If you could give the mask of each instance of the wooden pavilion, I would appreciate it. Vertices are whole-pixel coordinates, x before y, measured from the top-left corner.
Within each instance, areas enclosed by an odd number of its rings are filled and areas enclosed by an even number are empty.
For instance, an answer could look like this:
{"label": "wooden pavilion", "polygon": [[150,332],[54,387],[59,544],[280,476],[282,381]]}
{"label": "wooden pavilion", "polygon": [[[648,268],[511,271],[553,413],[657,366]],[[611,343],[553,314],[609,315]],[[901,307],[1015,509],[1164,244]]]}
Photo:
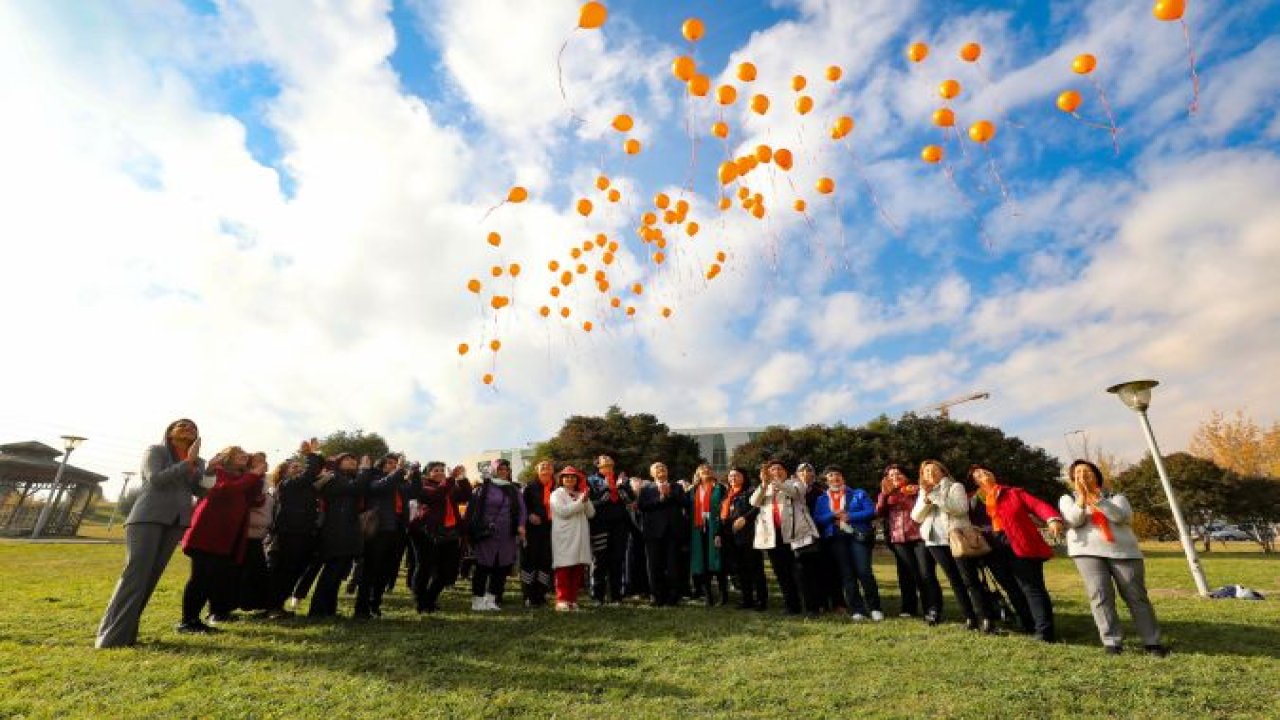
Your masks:
{"label": "wooden pavilion", "polygon": [[[30,536],[45,505],[52,500],[55,479],[60,463],[61,451],[37,441],[29,441],[0,445],[0,536]],[[63,490],[42,533],[46,537],[70,537],[75,535],[89,506],[100,493],[100,485],[108,479],[103,476],[68,464],[61,480]]]}

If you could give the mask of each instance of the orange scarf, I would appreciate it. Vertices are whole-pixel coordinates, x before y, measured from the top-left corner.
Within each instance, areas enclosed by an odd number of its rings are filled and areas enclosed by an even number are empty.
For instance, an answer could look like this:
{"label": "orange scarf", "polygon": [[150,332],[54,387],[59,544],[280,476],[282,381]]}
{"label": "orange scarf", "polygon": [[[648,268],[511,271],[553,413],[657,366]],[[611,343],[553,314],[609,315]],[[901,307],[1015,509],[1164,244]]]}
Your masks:
{"label": "orange scarf", "polygon": [[828,492],[830,504],[831,513],[837,513],[842,511],[844,507],[844,503],[846,496],[843,487],[839,490],[831,490]]}
{"label": "orange scarf", "polygon": [[997,512],[997,498],[999,493],[1000,487],[996,486],[989,492],[984,491],[983,494],[988,516],[992,524],[992,528],[993,532],[1002,532],[1002,527]]}
{"label": "orange scarf", "polygon": [[1099,530],[1106,542],[1110,543],[1114,543],[1114,535],[1109,522],[1104,513],[1097,509],[1096,504],[1091,503],[1087,506],[1091,511],[1091,521]]}
{"label": "orange scarf", "polygon": [[713,490],[713,486],[703,484],[698,487],[695,494],[695,515],[694,519],[696,527],[700,529],[704,527],[705,519],[709,514],[710,508],[711,497]]}
{"label": "orange scarf", "polygon": [[445,514],[443,524],[444,528],[451,528],[457,526],[457,518],[453,502],[451,497],[453,488],[452,484],[445,480]]}
{"label": "orange scarf", "polygon": [[720,513],[720,517],[722,521],[728,520],[732,504],[736,497],[741,493],[740,489],[731,489],[729,495],[722,503]]}

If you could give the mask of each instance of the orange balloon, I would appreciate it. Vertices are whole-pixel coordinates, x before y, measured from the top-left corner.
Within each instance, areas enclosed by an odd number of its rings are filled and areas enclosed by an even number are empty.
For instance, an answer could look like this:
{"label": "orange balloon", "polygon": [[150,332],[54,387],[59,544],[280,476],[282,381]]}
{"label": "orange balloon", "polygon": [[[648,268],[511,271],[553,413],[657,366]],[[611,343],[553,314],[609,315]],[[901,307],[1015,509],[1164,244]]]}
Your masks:
{"label": "orange balloon", "polygon": [[626,309],[626,316],[630,317],[634,316],[636,312],[636,308],[633,306],[628,306]]}
{"label": "orange balloon", "polygon": [[656,215],[652,212],[647,212],[642,215],[642,223],[646,226],[650,226],[656,223],[657,219]]}
{"label": "orange balloon", "polygon": [[985,143],[991,140],[997,131],[994,124],[986,120],[982,120],[971,125],[968,132],[972,141],[979,143]]}
{"label": "orange balloon", "polygon": [[818,192],[822,194],[829,194],[833,192],[835,188],[835,183],[830,177],[822,177],[815,183],[815,187]]}
{"label": "orange balloon", "polygon": [[766,163],[770,162],[773,156],[773,150],[769,145],[761,144],[755,150],[755,156],[759,162]]}
{"label": "orange balloon", "polygon": [[570,250],[570,254],[573,259],[577,259],[581,257],[582,251],[579,247],[575,247]]}
{"label": "orange balloon", "polygon": [[672,309],[668,307],[663,307],[661,312],[663,317],[667,318],[671,317],[672,313]]}
{"label": "orange balloon", "polygon": [[467,288],[470,292],[478,294],[481,290],[482,286],[481,282],[477,279],[473,279],[469,280],[467,284]]}
{"label": "orange balloon", "polygon": [[487,241],[491,246],[496,247],[501,246],[501,237],[499,233],[495,232],[490,232],[487,237]]}
{"label": "orange balloon", "polygon": [[503,308],[510,304],[510,299],[505,296],[493,296],[491,303],[492,308],[496,310]]}
{"label": "orange balloon", "polygon": [[825,76],[827,80],[834,83],[839,81],[842,77],[843,71],[841,67],[837,65],[830,65],[825,72]]}
{"label": "orange balloon", "polygon": [[1072,66],[1073,71],[1078,74],[1085,75],[1089,74],[1096,68],[1097,60],[1095,56],[1086,53],[1079,55],[1073,59]]}
{"label": "orange balloon", "polygon": [[610,303],[611,307],[615,308],[619,308],[621,305],[621,299],[616,296],[610,299]]}
{"label": "orange balloon", "polygon": [[629,132],[634,126],[634,122],[630,115],[624,114],[618,114],[613,120],[611,124],[614,129],[619,132]]}
{"label": "orange balloon", "polygon": [[601,233],[596,236],[595,240],[595,244],[597,247],[604,248],[609,242],[608,238],[605,234]]}
{"label": "orange balloon", "polygon": [[703,74],[694,74],[687,83],[688,90],[691,95],[699,97],[704,97],[708,94],[710,87],[710,81],[709,77]]}
{"label": "orange balloon", "polygon": [[841,139],[847,136],[854,128],[854,120],[849,116],[839,116],[835,122],[831,130],[831,137],[834,139]]}
{"label": "orange balloon", "polygon": [[685,200],[681,199],[676,202],[675,207],[676,212],[682,216],[686,214],[689,209],[689,203]]}
{"label": "orange balloon", "polygon": [[549,293],[552,297],[559,297],[561,293],[561,288],[558,286],[554,286],[550,288]]}
{"label": "orange balloon", "polygon": [[591,332],[593,328],[593,323],[590,321],[584,321],[582,327],[585,332]]}
{"label": "orange balloon", "polygon": [[794,91],[799,92],[803,90],[807,85],[807,79],[802,75],[795,75],[792,79],[791,86]]}
{"label": "orange balloon", "polygon": [[697,18],[690,18],[685,20],[682,26],[682,33],[686,40],[690,42],[696,42],[702,38],[705,32],[705,28],[703,22]]}
{"label": "orange balloon", "polygon": [[1059,94],[1056,102],[1057,106],[1062,112],[1069,113],[1074,113],[1082,102],[1082,97],[1080,93],[1074,90],[1067,90]]}
{"label": "orange balloon", "polygon": [[494,352],[498,352],[501,347],[501,342],[497,339],[493,339],[489,345],[490,349]]}
{"label": "orange balloon", "polygon": [[716,94],[717,100],[721,105],[732,105],[737,100],[737,91],[735,87],[731,85],[722,85],[717,88]]}
{"label": "orange balloon", "polygon": [[573,278],[573,273],[567,270],[562,272],[560,280],[562,285],[567,286],[572,284]]}
{"label": "orange balloon", "polygon": [[1158,0],[1153,7],[1153,14],[1156,19],[1163,21],[1176,21],[1182,18],[1185,11],[1185,0]]}
{"label": "orange balloon", "polygon": [[982,54],[982,48],[980,44],[975,42],[971,42],[962,46],[959,52],[959,57],[966,62],[976,62]]}
{"label": "orange balloon", "polygon": [[933,113],[932,120],[935,125],[939,127],[953,127],[955,123],[955,114],[950,108],[940,108]]}
{"label": "orange balloon", "polygon": [[729,128],[727,124],[721,121],[718,121],[712,124],[712,134],[720,138],[726,138],[729,132]]}
{"label": "orange balloon", "polygon": [[938,91],[941,97],[948,99],[952,99],[958,96],[961,92],[962,88],[959,82],[953,79],[947,79],[940,84]]}
{"label": "orange balloon", "polygon": [[737,78],[743,82],[751,82],[755,80],[757,76],[757,70],[753,63],[747,62],[743,62],[738,65],[736,73]]}
{"label": "orange balloon", "polygon": [[608,189],[610,185],[610,181],[607,176],[601,175],[596,180],[595,184],[597,188],[602,191]]}
{"label": "orange balloon", "polygon": [[793,165],[793,157],[791,151],[785,148],[774,150],[773,157],[773,163],[786,172],[791,169]]}
{"label": "orange balloon", "polygon": [[921,157],[926,163],[935,164],[942,160],[944,153],[942,147],[935,145],[929,145],[922,148]]}
{"label": "orange balloon", "polygon": [[500,266],[493,266],[491,269],[491,273],[493,277],[497,278],[502,276],[503,272],[503,268]]}
{"label": "orange balloon", "polygon": [[458,345],[457,351],[459,355],[466,355],[469,351],[469,345],[465,343],[462,343]]}
{"label": "orange balloon", "polygon": [[654,196],[654,204],[659,209],[667,209],[670,204],[670,198],[666,193],[660,192]]}
{"label": "orange balloon", "polygon": [[610,202],[617,202],[621,199],[621,194],[619,190],[615,188],[613,188],[608,191],[607,198]]}
{"label": "orange balloon", "polygon": [[728,210],[731,206],[731,201],[729,197],[725,196],[721,196],[719,203],[719,209],[723,211],[724,210]]}
{"label": "orange balloon", "polygon": [[699,231],[700,227],[698,223],[690,221],[685,228],[687,236],[694,237]]}
{"label": "orange balloon", "polygon": [[670,209],[664,212],[663,220],[667,225],[672,224],[677,221],[678,213],[674,210],[670,210]]}
{"label": "orange balloon", "polygon": [[568,307],[562,307],[559,312],[562,318],[568,318],[571,314],[571,309]]}
{"label": "orange balloon", "polygon": [[611,265],[615,258],[614,254],[611,252],[605,252],[602,257],[602,262],[606,265]]}
{"label": "orange balloon", "polygon": [[716,258],[717,262],[725,262],[727,255],[722,251],[716,252]]}
{"label": "orange balloon", "polygon": [[494,381],[494,376],[491,374],[485,374],[482,379],[482,382],[486,385],[491,385]]}
{"label": "orange balloon", "polygon": [[758,114],[762,115],[766,114],[769,108],[769,98],[763,94],[757,94],[752,97],[750,105],[751,109]]}
{"label": "orange balloon", "polygon": [[652,257],[653,261],[657,264],[662,264],[665,260],[665,254],[660,251],[653,253]]}
{"label": "orange balloon", "polygon": [[722,185],[726,185],[734,181],[739,175],[738,167],[731,161],[725,161],[719,166],[718,177]]}
{"label": "orange balloon", "polygon": [[549,316],[551,311],[549,307],[544,305],[539,310],[540,315],[545,318]]}
{"label": "orange balloon", "polygon": [[802,115],[806,115],[813,109],[814,103],[811,97],[803,95],[796,99],[795,108],[798,114]]}
{"label": "orange balloon", "polygon": [[578,27],[584,29],[596,29],[602,26],[606,22],[608,13],[606,8],[602,3],[593,1],[585,3],[581,8]]}
{"label": "orange balloon", "polygon": [[556,272],[559,268],[559,263],[555,260],[551,260],[548,264],[548,268],[550,272]]}
{"label": "orange balloon", "polygon": [[643,285],[639,283],[635,283],[631,288],[632,292],[637,295],[641,295],[643,292]]}
{"label": "orange balloon", "polygon": [[718,275],[721,269],[718,264],[712,264],[708,269],[706,276],[707,280],[714,279]]}
{"label": "orange balloon", "polygon": [[672,72],[675,77],[680,80],[686,82],[690,81],[694,75],[697,67],[695,62],[691,57],[682,55],[677,57],[672,63]]}
{"label": "orange balloon", "polygon": [[521,268],[520,264],[516,263],[511,263],[508,268],[508,274],[513,277],[518,277],[521,272]]}
{"label": "orange balloon", "polygon": [[633,155],[638,154],[641,150],[641,144],[639,140],[633,138],[625,141],[623,148],[625,153],[629,155]]}
{"label": "orange balloon", "polygon": [[754,156],[744,156],[738,158],[734,161],[738,172],[738,176],[743,176],[749,173],[753,167],[750,161],[754,159]]}
{"label": "orange balloon", "polygon": [[922,42],[915,42],[910,45],[907,50],[907,57],[911,62],[918,63],[924,60],[930,51],[928,45]]}
{"label": "orange balloon", "polygon": [[507,201],[513,203],[520,203],[524,201],[528,198],[528,192],[523,186],[513,186],[508,193]]}
{"label": "orange balloon", "polygon": [[793,207],[795,211],[803,213],[806,209],[807,205],[804,199],[796,199],[793,204]]}
{"label": "orange balloon", "polygon": [[579,263],[575,269],[576,273],[580,275],[585,274],[588,268],[584,263]]}

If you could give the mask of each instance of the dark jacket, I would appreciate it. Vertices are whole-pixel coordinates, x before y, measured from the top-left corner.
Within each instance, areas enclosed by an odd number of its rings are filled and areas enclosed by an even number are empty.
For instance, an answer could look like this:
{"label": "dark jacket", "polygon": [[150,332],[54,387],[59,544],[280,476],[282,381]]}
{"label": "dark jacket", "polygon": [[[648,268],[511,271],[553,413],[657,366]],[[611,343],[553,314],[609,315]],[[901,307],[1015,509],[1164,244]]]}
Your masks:
{"label": "dark jacket", "polygon": [[612,502],[607,479],[600,475],[593,475],[588,478],[590,500],[596,513],[590,522],[592,529],[613,527],[621,523],[629,523],[628,506],[637,500],[628,479],[619,479],[615,473],[615,483],[618,499]]}
{"label": "dark jacket", "polygon": [[[471,484],[466,481],[459,482],[450,477],[437,484],[424,479],[415,490],[418,503],[417,511],[411,523],[412,529],[437,537],[448,534],[454,537],[461,537],[463,527],[463,514],[459,506],[470,502],[473,492]],[[446,514],[446,503],[452,503],[455,520],[455,524],[451,532],[444,532],[444,522]]]}
{"label": "dark jacket", "polygon": [[273,533],[295,535],[313,535],[317,532],[320,519],[319,509],[320,501],[320,492],[315,486],[323,469],[325,460],[320,454],[309,454],[305,459],[305,469],[300,475],[290,478],[282,478],[275,489],[277,498]]}
{"label": "dark jacket", "polygon": [[336,473],[320,490],[324,511],[323,523],[320,530],[321,554],[324,559],[355,557],[363,553],[363,537],[358,516],[360,511],[364,488],[371,481],[374,470],[366,470],[356,474]]}
{"label": "dark jacket", "polygon": [[649,482],[642,488],[638,503],[641,514],[641,529],[646,540],[681,540],[687,537],[689,522],[686,512],[687,499],[683,488],[678,484],[673,482],[669,483],[670,490],[666,499],[662,497],[657,483]]}
{"label": "dark jacket", "polygon": [[372,510],[377,513],[378,523],[378,532],[403,532],[409,523],[408,509],[411,492],[406,470],[402,468],[385,475],[375,469],[368,477],[368,484],[365,488],[364,510]]}
{"label": "dark jacket", "polygon": [[552,521],[550,508],[545,505],[543,492],[544,488],[540,481],[536,478],[522,490],[527,516],[537,515],[542,522],[536,525],[527,521],[526,526],[526,538],[528,542],[532,543],[536,537],[541,538],[545,536],[549,542]]}
{"label": "dark jacket", "polygon": [[[736,546],[750,547],[753,542],[755,531],[754,525],[759,509],[750,503],[750,499],[753,488],[748,485],[741,493],[735,497],[729,507],[729,515],[722,525],[722,536],[731,539]],[[741,518],[745,520],[743,528],[734,532],[733,527],[736,520]]]}

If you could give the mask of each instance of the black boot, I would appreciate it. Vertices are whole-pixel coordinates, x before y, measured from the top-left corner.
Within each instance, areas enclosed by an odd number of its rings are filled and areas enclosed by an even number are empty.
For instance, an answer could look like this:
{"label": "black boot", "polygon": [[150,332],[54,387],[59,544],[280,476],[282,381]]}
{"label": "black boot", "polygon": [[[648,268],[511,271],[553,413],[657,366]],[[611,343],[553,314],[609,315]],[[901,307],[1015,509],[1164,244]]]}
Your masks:
{"label": "black boot", "polygon": [[728,578],[722,575],[718,578],[719,596],[719,600],[718,604],[721,606],[727,605],[729,600],[729,585]]}

